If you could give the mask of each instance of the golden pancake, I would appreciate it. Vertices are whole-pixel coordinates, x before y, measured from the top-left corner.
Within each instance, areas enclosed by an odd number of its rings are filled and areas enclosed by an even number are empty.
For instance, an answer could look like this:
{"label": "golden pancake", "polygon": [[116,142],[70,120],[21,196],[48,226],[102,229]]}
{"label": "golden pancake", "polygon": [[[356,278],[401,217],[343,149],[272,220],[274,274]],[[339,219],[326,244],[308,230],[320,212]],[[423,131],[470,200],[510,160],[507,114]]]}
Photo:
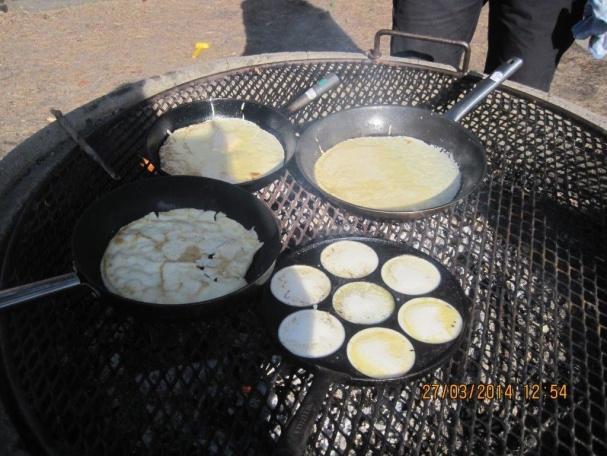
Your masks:
{"label": "golden pancake", "polygon": [[346,278],[361,278],[366,276],[373,272],[377,267],[379,262],[378,256],[372,248],[360,242],[344,240],[335,242],[324,248],[320,258],[322,266],[328,271],[337,277]]}
{"label": "golden pancake", "polygon": [[412,368],[415,362],[415,353],[413,345],[406,337],[398,332],[387,328],[376,327],[361,330],[351,338],[347,346],[347,357],[354,368],[363,374],[372,378],[385,379],[397,377],[405,374]]}
{"label": "golden pancake", "polygon": [[260,178],[280,168],[284,161],[284,149],[278,139],[252,122],[234,118],[217,118],[193,125],[173,131],[160,148],[159,153],[161,169],[169,174],[176,175],[191,175],[213,178],[232,183],[240,183]]}
{"label": "golden pancake", "polygon": [[413,255],[403,255],[392,258],[382,266],[381,273],[382,279],[388,286],[394,290],[404,294],[415,295],[425,294],[437,288],[441,280],[440,271],[433,264],[426,260]]}
{"label": "golden pancake", "polygon": [[380,210],[405,211],[426,209],[446,204],[453,200],[460,187],[461,176],[457,165],[450,155],[436,147],[414,138],[402,136],[393,137],[363,137],[351,139],[339,143],[328,150],[319,158],[314,167],[314,175],[319,187],[331,195],[349,203],[368,208]]}
{"label": "golden pancake", "polygon": [[358,324],[374,324],[379,323],[387,319],[393,313],[395,306],[395,301],[391,294],[384,288],[378,285],[368,282],[351,282],[342,286],[334,293],[332,301],[333,307],[340,317],[350,322]]}
{"label": "golden pancake", "polygon": [[437,344],[449,342],[457,338],[461,332],[463,325],[463,321],[459,312],[450,304],[440,299],[428,297],[413,299],[405,303],[398,312],[398,321],[400,326],[408,335],[417,340],[431,344]]}

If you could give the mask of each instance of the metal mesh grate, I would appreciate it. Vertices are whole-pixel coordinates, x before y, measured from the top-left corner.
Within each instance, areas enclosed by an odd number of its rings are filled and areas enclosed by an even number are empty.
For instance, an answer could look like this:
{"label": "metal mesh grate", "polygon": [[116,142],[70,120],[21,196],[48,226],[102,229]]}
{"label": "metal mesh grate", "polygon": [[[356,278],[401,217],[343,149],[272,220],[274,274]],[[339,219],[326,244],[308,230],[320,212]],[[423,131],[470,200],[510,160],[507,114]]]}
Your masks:
{"label": "metal mesh grate", "polygon": [[[308,443],[309,454],[527,454],[548,453],[607,454],[607,290],[605,200],[607,193],[607,139],[602,133],[536,101],[499,90],[463,121],[487,146],[490,173],[481,190],[450,211],[414,222],[394,223],[358,217],[335,206],[313,193],[293,169],[257,194],[280,218],[285,244],[296,245],[327,234],[352,233],[400,240],[433,256],[454,273],[473,302],[471,327],[462,348],[450,363],[419,380],[400,385],[369,387],[333,384]],[[81,290],[2,315],[2,342],[5,372],[20,407],[33,413],[29,424],[42,432],[45,443],[61,454],[267,454],[305,394],[311,375],[282,362],[252,311],[211,322],[157,324],[125,318]],[[89,138],[129,181],[146,175],[137,158],[148,126],[164,111],[191,100],[225,97],[248,99],[279,107],[326,72],[337,72],[344,84],[292,118],[299,125],[336,111],[368,104],[426,105],[442,112],[470,83],[439,72],[394,65],[340,61],[279,64],[242,70],[186,84],[145,102]],[[69,239],[73,224],[85,206],[115,185],[91,162],[75,151],[32,198],[16,231],[3,273],[7,287],[67,271],[70,266]],[[423,383],[512,385],[514,397],[479,400],[423,399]],[[567,398],[550,399],[549,385],[567,385]],[[534,383],[545,387],[539,399],[523,398],[525,384],[531,397]]]}

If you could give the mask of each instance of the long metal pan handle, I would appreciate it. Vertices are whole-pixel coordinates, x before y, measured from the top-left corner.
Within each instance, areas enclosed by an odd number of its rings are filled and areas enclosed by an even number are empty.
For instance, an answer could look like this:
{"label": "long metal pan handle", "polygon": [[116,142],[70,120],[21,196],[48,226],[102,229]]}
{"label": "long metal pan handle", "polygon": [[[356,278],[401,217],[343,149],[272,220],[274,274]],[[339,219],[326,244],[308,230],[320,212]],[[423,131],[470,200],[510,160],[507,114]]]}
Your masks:
{"label": "long metal pan handle", "polygon": [[305,445],[310,435],[313,424],[318,413],[319,407],[326,395],[331,384],[331,380],[329,376],[322,373],[317,373],[314,378],[311,387],[295,415],[292,418],[280,440],[277,447],[273,453],[273,456],[299,456],[303,454],[305,450]]}
{"label": "long metal pan handle", "polygon": [[340,79],[335,73],[328,73],[321,79],[292,102],[284,108],[284,111],[291,114],[301,109],[320,96],[336,87],[340,84]]}
{"label": "long metal pan handle", "polygon": [[448,111],[443,116],[457,122],[465,115],[471,111],[493,91],[519,69],[523,65],[523,60],[517,57],[510,59],[501,65],[490,75],[477,84],[462,100],[457,103]]}
{"label": "long metal pan handle", "polygon": [[463,61],[459,67],[457,67],[458,73],[463,74],[467,73],[469,66],[471,52],[469,42],[461,41],[418,34],[387,29],[382,29],[375,33],[374,42],[374,48],[369,51],[368,55],[371,60],[376,60],[380,58],[382,54],[380,49],[381,39],[382,36],[395,36],[418,40],[459,47],[463,50],[464,56]]}
{"label": "long metal pan handle", "polygon": [[0,311],[28,302],[35,299],[75,287],[82,283],[76,273],[69,273],[29,284],[0,291]]}

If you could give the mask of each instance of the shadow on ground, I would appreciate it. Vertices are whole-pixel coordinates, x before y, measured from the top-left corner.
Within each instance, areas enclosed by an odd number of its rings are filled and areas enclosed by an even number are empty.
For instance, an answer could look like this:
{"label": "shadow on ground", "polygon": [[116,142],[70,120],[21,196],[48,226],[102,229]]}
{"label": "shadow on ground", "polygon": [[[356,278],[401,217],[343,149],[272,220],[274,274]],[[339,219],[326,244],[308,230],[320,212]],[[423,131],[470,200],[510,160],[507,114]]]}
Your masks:
{"label": "shadow on ground", "polygon": [[244,0],[241,5],[246,36],[246,45],[242,55],[248,55],[272,52],[295,51],[331,51],[360,52],[362,51],[334,20],[328,11],[314,6],[306,1],[298,0]]}

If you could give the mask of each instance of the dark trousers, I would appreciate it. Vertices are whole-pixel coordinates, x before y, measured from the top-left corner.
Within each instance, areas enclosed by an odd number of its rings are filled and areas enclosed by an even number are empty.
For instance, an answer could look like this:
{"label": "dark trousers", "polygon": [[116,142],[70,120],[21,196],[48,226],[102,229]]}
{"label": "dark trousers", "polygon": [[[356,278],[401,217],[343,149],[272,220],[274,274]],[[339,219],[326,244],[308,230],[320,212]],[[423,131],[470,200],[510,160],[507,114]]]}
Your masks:
{"label": "dark trousers", "polygon": [[[501,63],[511,57],[520,56],[525,63],[511,79],[544,91],[548,90],[560,58],[573,42],[571,27],[582,18],[584,0],[489,0],[488,53],[484,71],[490,73]],[[393,28],[397,30],[470,42],[473,36],[484,0],[393,0]],[[451,46],[418,41],[394,36],[391,43],[391,53],[396,56],[413,57],[449,64],[455,67],[461,56],[461,50]]]}

